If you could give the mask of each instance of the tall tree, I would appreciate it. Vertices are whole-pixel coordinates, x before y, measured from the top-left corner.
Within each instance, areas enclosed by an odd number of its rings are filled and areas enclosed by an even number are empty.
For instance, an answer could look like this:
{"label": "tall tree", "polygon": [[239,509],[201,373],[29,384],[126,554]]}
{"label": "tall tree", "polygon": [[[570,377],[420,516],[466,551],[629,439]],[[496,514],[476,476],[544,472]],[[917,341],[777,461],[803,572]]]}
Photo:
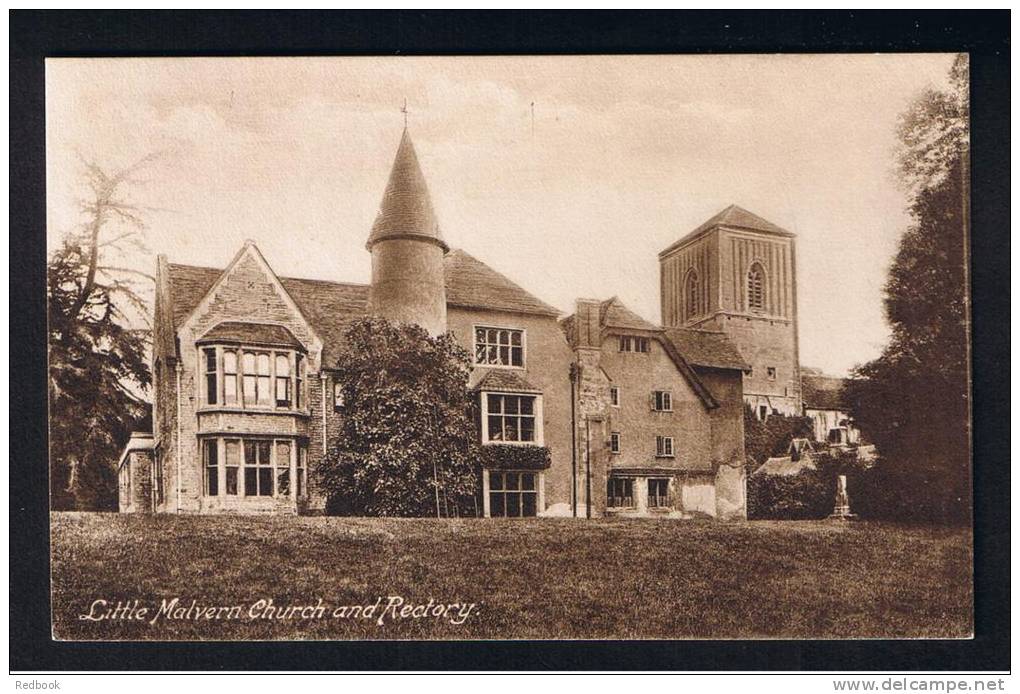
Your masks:
{"label": "tall tree", "polygon": [[467,386],[471,359],[449,334],[433,338],[417,325],[397,325],[381,319],[369,318],[353,323],[346,334],[345,348],[335,367],[343,401],[341,429],[318,470],[317,482],[329,497],[329,512],[345,515],[403,516],[428,516],[473,513],[479,477],[477,433],[473,402]]}
{"label": "tall tree", "polygon": [[880,457],[863,494],[855,496],[874,515],[896,515],[934,520],[966,520],[970,512],[968,272],[969,154],[967,58],[959,55],[952,68],[948,90],[925,90],[900,119],[899,171],[910,198],[911,223],[901,239],[885,288],[885,310],[892,329],[891,340],[879,358],[858,368],[846,389],[853,420],[876,445]]}
{"label": "tall tree", "polygon": [[151,276],[115,263],[127,247],[143,248],[141,233],[145,227],[140,208],[124,199],[124,187],[136,180],[132,177],[154,158],[152,154],[132,166],[111,174],[93,162],[84,162],[88,198],[81,203],[84,224],[66,236],[47,262],[48,311],[50,459],[51,505],[55,510],[114,510],[117,504],[116,461],[133,428],[147,416],[148,407],[142,398],[151,381],[146,356],[150,333],[146,328],[131,327],[139,320],[147,321],[147,306],[138,284]]}

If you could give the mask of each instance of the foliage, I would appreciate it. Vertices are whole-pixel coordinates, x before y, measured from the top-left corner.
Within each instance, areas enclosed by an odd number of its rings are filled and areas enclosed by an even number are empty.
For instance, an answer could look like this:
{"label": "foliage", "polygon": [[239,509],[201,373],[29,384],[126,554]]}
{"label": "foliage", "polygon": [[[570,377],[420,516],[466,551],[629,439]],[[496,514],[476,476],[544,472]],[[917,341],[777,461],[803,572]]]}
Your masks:
{"label": "foliage", "polygon": [[551,463],[549,448],[543,446],[523,445],[491,444],[481,447],[481,459],[483,467],[489,469],[518,470],[543,470],[548,468]]}
{"label": "foliage", "polygon": [[856,449],[844,450],[831,449],[811,454],[811,460],[814,465],[795,475],[777,475],[759,474],[748,478],[747,491],[748,519],[808,520],[825,518],[833,511],[836,488],[836,479],[841,473],[848,476],[848,489],[851,493],[851,508],[856,513],[860,512],[857,503],[858,480],[866,473],[862,464],[858,461]]}
{"label": "foliage", "polygon": [[144,317],[146,306],[136,287],[141,274],[106,262],[124,244],[140,244],[139,233],[144,227],[138,208],[120,198],[121,188],[147,159],[112,176],[95,164],[86,163],[86,179],[91,197],[81,206],[86,219],[81,229],[67,235],[47,263],[49,371],[49,415],[51,502],[53,509],[112,510],[117,506],[116,461],[130,434],[149,412],[141,396],[152,380],[146,357],[149,331],[133,328],[125,307]]}
{"label": "foliage", "polygon": [[772,414],[763,421],[758,419],[750,405],[745,403],[744,412],[745,455],[748,461],[748,473],[750,474],[770,457],[785,455],[793,438],[813,438],[813,426],[810,418]]}
{"label": "foliage", "polygon": [[900,173],[911,185],[911,224],[902,237],[885,288],[885,308],[893,336],[879,358],[856,369],[845,390],[851,416],[864,434],[875,444],[880,458],[869,476],[868,486],[883,503],[885,516],[947,521],[967,521],[970,509],[967,253],[967,218],[969,205],[966,58],[961,56],[954,65],[951,92],[924,92],[904,116],[900,131],[903,147],[900,153]]}
{"label": "foliage", "polygon": [[449,334],[433,338],[417,325],[394,324],[379,318],[365,318],[352,324],[346,334],[344,351],[336,363],[337,378],[342,388],[345,406],[340,431],[318,472],[318,483],[329,497],[328,512],[343,515],[400,516],[436,516],[438,503],[441,515],[473,515],[478,485],[478,440],[471,395],[467,387],[471,359]]}

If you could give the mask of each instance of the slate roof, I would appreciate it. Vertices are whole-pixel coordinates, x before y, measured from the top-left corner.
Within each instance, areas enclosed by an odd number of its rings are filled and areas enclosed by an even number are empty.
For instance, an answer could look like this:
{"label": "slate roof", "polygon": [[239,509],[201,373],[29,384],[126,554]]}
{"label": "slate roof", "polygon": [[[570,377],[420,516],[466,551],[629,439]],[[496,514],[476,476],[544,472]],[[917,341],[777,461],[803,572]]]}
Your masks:
{"label": "slate roof", "polygon": [[723,332],[700,329],[680,328],[666,328],[664,333],[691,366],[722,369],[746,370],[750,368],[734,344]]}
{"label": "slate roof", "polygon": [[723,226],[732,228],[743,229],[786,237],[794,237],[794,234],[736,205],[731,205],[726,208],[659,253],[660,258],[668,254],[674,250],[713,228]]}
{"label": "slate roof", "polygon": [[460,249],[454,249],[446,255],[444,262],[447,304],[454,306],[536,314],[557,317],[561,312],[554,307],[540,300],[495,270]]}
{"label": "slate roof", "polygon": [[197,342],[224,342],[246,344],[282,346],[301,348],[301,343],[286,327],[278,325],[243,322],[227,321],[218,324],[203,335]]}
{"label": "slate roof", "polygon": [[841,410],[845,409],[842,399],[842,391],[844,384],[844,379],[835,377],[810,375],[802,375],[801,380],[802,400],[805,408],[828,410]]}
{"label": "slate roof", "polygon": [[489,369],[472,388],[478,391],[502,391],[528,393],[540,393],[541,389],[534,387],[516,371],[504,369]]}
{"label": "slate roof", "polygon": [[419,237],[437,242],[446,251],[448,247],[442,237],[441,231],[433,208],[425,179],[420,167],[414,147],[408,132],[405,127],[393,164],[381,204],[366,245],[370,249],[376,242],[393,238]]}

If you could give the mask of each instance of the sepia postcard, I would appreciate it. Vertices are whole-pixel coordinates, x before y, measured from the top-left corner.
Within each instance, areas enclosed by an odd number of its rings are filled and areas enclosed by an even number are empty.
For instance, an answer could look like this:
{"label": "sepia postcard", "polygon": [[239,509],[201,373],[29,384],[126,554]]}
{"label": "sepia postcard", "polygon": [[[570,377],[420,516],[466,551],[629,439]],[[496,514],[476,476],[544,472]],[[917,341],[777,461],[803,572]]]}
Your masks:
{"label": "sepia postcard", "polygon": [[879,639],[969,639],[974,632],[970,382],[970,71],[966,53],[889,54],[601,55],[416,57],[48,58],[45,63],[51,583],[52,636],[60,641]]}

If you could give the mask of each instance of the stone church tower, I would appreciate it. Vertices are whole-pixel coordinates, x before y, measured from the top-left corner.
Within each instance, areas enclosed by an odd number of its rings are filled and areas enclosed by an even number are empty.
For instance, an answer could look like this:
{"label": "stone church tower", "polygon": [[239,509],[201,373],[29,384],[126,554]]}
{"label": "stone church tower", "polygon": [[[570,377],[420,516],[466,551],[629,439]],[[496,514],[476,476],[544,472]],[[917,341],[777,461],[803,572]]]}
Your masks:
{"label": "stone church tower", "polygon": [[801,414],[801,399],[796,287],[795,235],[735,205],[731,205],[659,254],[662,322],[667,326],[721,330],[734,342],[745,360],[753,368],[744,374],[744,397],[759,417],[772,413]]}
{"label": "stone church tower", "polygon": [[447,328],[447,308],[444,277],[444,257],[449,249],[443,239],[431,202],[428,190],[410,137],[405,127],[379,210],[366,245],[372,256],[372,268],[369,304],[371,313],[396,322],[417,323],[433,335],[443,334]]}

